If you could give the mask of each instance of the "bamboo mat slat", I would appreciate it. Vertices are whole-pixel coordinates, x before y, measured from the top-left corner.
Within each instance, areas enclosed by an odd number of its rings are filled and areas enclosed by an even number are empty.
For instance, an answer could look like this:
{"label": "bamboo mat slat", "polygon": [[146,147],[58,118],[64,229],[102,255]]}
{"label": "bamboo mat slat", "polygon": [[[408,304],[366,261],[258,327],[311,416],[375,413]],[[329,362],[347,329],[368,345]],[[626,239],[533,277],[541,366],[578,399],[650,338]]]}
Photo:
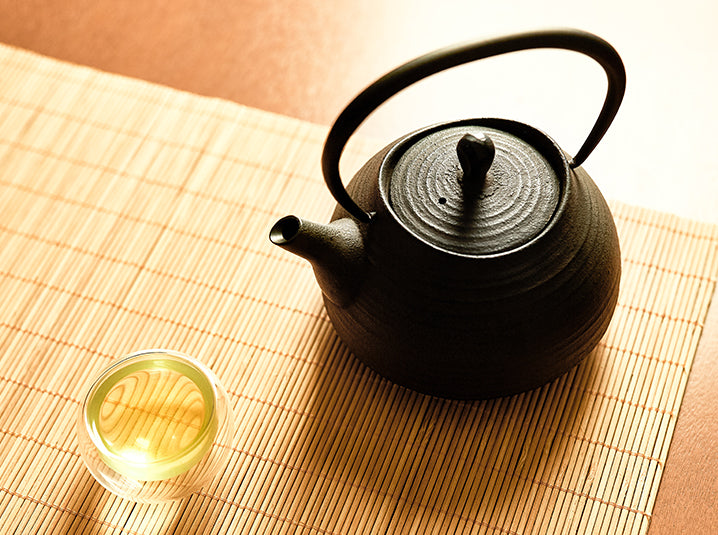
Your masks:
{"label": "bamboo mat slat", "polygon": [[[597,350],[577,368],[544,388],[509,398],[472,403],[431,399],[389,384],[356,361],[333,334],[309,266],[272,246],[266,236],[274,220],[290,212],[325,221],[334,206],[318,171],[325,128],[218,100],[205,98],[64,63],[0,45],[0,447],[0,533],[208,534],[213,533],[497,533],[512,534],[565,533],[646,534],[681,401],[718,273],[717,227],[618,203],[612,203],[624,254],[622,289],[612,325]],[[185,500],[165,505],[140,505],[114,497],[93,480],[78,456],[74,422],[85,383],[114,358],[148,347],[167,347],[195,356],[215,370],[229,392],[238,423],[230,462],[209,487]],[[347,165],[356,166],[368,157],[368,146],[357,144],[347,156]]]}

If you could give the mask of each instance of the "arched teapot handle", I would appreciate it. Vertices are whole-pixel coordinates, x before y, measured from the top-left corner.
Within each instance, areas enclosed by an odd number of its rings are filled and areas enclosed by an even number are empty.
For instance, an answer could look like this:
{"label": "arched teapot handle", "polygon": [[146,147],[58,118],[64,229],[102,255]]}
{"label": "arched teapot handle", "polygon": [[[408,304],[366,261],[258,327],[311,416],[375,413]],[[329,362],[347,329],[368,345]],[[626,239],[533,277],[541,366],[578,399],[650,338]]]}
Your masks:
{"label": "arched teapot handle", "polygon": [[600,37],[580,30],[564,29],[529,32],[511,35],[484,41],[454,45],[421,56],[389,72],[366,88],[351,101],[337,118],[329,132],[322,154],[322,168],[326,184],[336,201],[351,214],[361,221],[368,222],[371,216],[353,201],[344,187],[339,171],[339,160],[348,140],[364,120],[385,101],[409,85],[438,72],[466,63],[515,51],[544,48],[562,49],[579,52],[592,58],[602,66],[608,78],[607,95],[599,115],[591,131],[571,163],[572,168],[581,165],[597,145],[609,127],[617,112],[625,92],[626,76],[622,60],[614,48]]}

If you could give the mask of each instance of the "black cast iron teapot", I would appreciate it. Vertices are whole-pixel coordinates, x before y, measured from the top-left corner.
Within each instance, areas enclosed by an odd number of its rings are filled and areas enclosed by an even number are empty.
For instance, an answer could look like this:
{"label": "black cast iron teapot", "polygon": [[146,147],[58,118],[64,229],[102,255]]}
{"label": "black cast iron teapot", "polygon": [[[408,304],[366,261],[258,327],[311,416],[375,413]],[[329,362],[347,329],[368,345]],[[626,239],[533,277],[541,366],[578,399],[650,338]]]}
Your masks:
{"label": "black cast iron teapot", "polygon": [[[338,334],[357,357],[393,382],[440,397],[475,399],[503,396],[535,388],[566,372],[594,349],[607,328],[617,301],[621,268],[619,244],[611,213],[597,186],[580,166],[598,143],[616,114],[625,90],[625,71],[619,55],[607,42],[591,34],[572,29],[526,33],[447,48],[418,58],[388,73],[357,96],[338,117],[325,142],[322,165],[325,181],[339,204],[329,224],[312,223],[292,215],[280,219],[270,231],[271,242],[310,260],[323,293],[326,309]],[[525,124],[503,119],[470,119],[430,126],[391,143],[366,163],[345,189],[339,174],[339,159],[350,136],[376,107],[405,87],[429,75],[460,64],[513,51],[552,47],[580,52],[594,59],[604,68],[608,78],[607,97],[593,129],[573,160],[547,135]]]}

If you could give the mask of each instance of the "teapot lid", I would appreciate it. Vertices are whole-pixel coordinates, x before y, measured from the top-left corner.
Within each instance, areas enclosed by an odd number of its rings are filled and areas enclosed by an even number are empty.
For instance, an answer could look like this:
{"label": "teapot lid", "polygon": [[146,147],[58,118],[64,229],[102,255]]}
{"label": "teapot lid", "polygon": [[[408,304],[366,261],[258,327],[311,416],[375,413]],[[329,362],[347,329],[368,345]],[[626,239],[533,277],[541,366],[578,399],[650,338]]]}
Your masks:
{"label": "teapot lid", "polygon": [[434,127],[409,135],[388,153],[381,170],[381,184],[386,203],[405,228],[424,241],[440,249],[471,256],[496,254],[519,247],[538,235],[547,226],[558,207],[561,194],[567,183],[568,163],[558,147],[544,134],[519,122],[496,120],[463,121]]}

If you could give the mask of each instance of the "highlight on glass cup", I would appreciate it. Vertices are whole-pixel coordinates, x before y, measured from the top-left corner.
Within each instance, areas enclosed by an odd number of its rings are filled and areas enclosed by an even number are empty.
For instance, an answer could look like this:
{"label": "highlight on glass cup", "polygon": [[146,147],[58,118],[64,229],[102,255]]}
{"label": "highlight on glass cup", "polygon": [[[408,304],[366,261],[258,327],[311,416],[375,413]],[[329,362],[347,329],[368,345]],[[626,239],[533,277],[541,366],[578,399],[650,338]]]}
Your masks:
{"label": "highlight on glass cup", "polygon": [[234,430],[233,414],[226,392],[210,369],[195,359],[171,350],[152,349],[133,353],[114,362],[92,383],[80,408],[77,425],[79,448],[83,460],[94,477],[108,490],[124,498],[140,502],[162,502],[185,497],[208,483],[227,462]]}

